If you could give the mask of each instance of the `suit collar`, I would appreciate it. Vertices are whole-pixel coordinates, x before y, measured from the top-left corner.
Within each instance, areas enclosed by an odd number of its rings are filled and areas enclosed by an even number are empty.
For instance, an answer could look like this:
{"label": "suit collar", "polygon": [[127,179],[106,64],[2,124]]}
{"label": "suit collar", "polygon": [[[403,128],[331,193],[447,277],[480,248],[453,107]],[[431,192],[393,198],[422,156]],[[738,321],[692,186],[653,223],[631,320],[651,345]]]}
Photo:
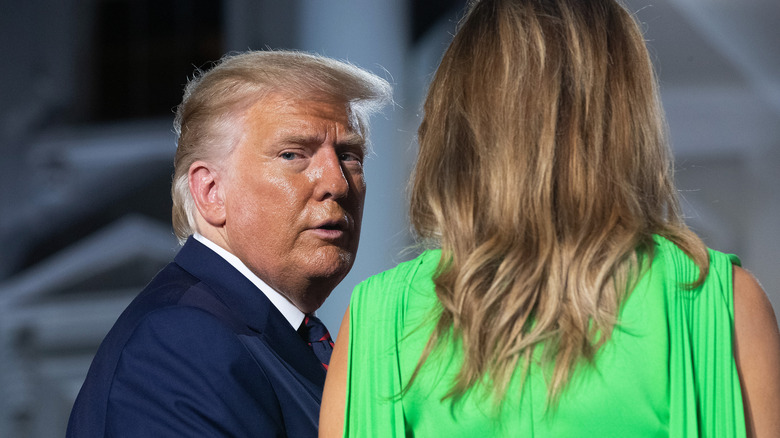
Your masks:
{"label": "suit collar", "polygon": [[278,291],[271,287],[249,269],[239,258],[202,235],[195,233],[191,237],[206,246],[228,262],[255,285],[284,316],[293,328],[296,329],[301,325],[305,317],[304,313],[300,310]]}
{"label": "suit collar", "polygon": [[225,305],[244,323],[253,330],[260,332],[265,331],[269,312],[273,306],[260,290],[229,263],[217,254],[196,240],[190,237],[174,259],[177,264],[211,288]]}
{"label": "suit collar", "polygon": [[261,336],[276,353],[290,365],[320,386],[324,383],[325,371],[312,351],[284,317],[255,285],[227,261],[198,241],[190,237],[175,258],[175,263],[206,284],[240,321]]}

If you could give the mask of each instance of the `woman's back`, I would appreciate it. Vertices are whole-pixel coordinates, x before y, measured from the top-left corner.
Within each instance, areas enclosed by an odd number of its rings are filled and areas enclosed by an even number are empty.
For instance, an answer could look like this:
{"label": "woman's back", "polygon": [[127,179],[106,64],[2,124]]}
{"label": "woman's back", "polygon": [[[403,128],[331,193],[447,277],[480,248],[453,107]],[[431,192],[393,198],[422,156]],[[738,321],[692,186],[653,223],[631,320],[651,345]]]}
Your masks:
{"label": "woman's back", "polygon": [[[774,411],[780,402],[780,336],[771,306],[756,281],[739,267],[733,270],[728,256],[709,251],[699,237],[685,225],[674,183],[672,162],[656,80],[640,26],[618,0],[474,0],[470,5],[431,82],[418,135],[419,150],[410,185],[410,221],[418,239],[441,249],[365,282],[358,288],[335,349],[325,390],[320,432],[340,434],[343,402],[346,395],[346,429],[350,436],[432,436],[517,435],[540,436],[738,436],[755,431],[757,436],[778,436],[780,419]],[[651,246],[657,255],[637,286],[627,281]],[[529,372],[522,391],[519,386],[526,364]],[[491,412],[493,400],[501,400],[499,414]],[[745,418],[737,366],[743,379]]]}
{"label": "woman's back", "polygon": [[731,282],[732,260],[728,256],[711,250],[711,270],[703,287],[687,292],[680,283],[697,279],[698,270],[688,257],[668,240],[658,237],[653,263],[626,300],[610,340],[600,348],[592,364],[581,363],[556,403],[547,408],[548,388],[545,371],[538,367],[543,345],[535,350],[524,386],[520,389],[522,361],[518,366],[500,408],[494,408],[491,385],[474,387],[458,402],[443,400],[463,362],[459,341],[448,342],[432,353],[405,394],[399,395],[412,375],[435,324],[438,306],[432,280],[441,252],[428,250],[419,257],[364,282],[356,290],[351,304],[346,436],[400,436],[405,429],[407,436],[535,436],[539,437],[600,436],[662,437],[669,436],[745,436],[739,382],[732,354],[733,307]]}

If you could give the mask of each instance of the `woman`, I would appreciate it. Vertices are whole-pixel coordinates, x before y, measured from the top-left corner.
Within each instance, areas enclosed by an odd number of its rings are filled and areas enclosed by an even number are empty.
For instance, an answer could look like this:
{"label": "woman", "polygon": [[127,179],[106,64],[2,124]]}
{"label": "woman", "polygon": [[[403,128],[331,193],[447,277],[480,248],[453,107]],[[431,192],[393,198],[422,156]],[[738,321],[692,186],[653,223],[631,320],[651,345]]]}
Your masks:
{"label": "woman", "polygon": [[492,436],[705,437],[780,436],[780,337],[772,308],[756,280],[739,266],[738,258],[707,249],[681,218],[654,75],[640,30],[628,12],[613,0],[486,0],[473,3],[448,49],[430,87],[419,132],[420,151],[411,186],[411,221],[418,235],[435,249],[361,284],[355,289],[330,366],[320,419],[320,436]]}

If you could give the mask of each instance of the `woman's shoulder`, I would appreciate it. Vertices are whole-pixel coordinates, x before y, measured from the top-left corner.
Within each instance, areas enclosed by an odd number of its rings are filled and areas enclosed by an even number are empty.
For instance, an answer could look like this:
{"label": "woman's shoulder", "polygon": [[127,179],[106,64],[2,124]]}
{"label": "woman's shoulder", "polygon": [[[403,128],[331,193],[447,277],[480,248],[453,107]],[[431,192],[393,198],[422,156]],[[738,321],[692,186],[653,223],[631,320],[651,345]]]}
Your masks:
{"label": "woman's shoulder", "polygon": [[428,249],[411,259],[400,263],[392,268],[368,278],[356,286],[351,299],[351,306],[362,305],[368,296],[371,302],[385,304],[389,301],[394,301],[405,296],[411,290],[417,290],[421,284],[432,283],[432,279],[441,257],[441,251],[437,249]]}
{"label": "woman's shoulder", "polygon": [[368,278],[359,284],[356,289],[363,289],[382,288],[399,283],[406,283],[413,282],[421,278],[430,278],[438,265],[440,258],[441,251],[437,249],[433,249],[424,251],[412,259],[401,263],[392,268]]}
{"label": "woman's shoulder", "polygon": [[722,325],[730,330],[733,322],[734,302],[733,274],[735,266],[740,266],[741,262],[737,256],[708,248],[707,272],[702,282],[698,283],[700,268],[693,259],[672,241],[660,236],[655,236],[656,247],[654,248],[651,269],[651,277],[655,279],[653,288],[662,288],[669,320],[686,326],[707,327],[713,324]]}
{"label": "woman's shoulder", "polygon": [[[664,271],[679,282],[692,283],[698,278],[699,268],[691,257],[676,244],[668,238],[658,235],[654,235],[653,266],[662,267]],[[741,266],[741,261],[738,256],[713,249],[707,248],[709,263],[708,275],[704,282],[713,281],[731,283],[731,275],[733,266]]]}

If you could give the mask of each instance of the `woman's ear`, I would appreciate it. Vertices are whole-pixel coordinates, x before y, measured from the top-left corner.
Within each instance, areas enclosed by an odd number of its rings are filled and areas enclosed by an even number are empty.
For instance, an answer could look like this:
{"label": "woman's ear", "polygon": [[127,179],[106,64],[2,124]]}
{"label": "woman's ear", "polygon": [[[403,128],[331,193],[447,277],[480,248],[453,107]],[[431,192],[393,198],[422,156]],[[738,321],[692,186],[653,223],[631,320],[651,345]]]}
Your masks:
{"label": "woman's ear", "polygon": [[224,184],[226,183],[223,178],[224,175],[220,174],[214,166],[208,163],[201,161],[196,161],[190,166],[188,174],[189,180],[189,187],[197,209],[203,219],[212,226],[217,227],[223,226],[226,220],[225,206],[223,196]]}

